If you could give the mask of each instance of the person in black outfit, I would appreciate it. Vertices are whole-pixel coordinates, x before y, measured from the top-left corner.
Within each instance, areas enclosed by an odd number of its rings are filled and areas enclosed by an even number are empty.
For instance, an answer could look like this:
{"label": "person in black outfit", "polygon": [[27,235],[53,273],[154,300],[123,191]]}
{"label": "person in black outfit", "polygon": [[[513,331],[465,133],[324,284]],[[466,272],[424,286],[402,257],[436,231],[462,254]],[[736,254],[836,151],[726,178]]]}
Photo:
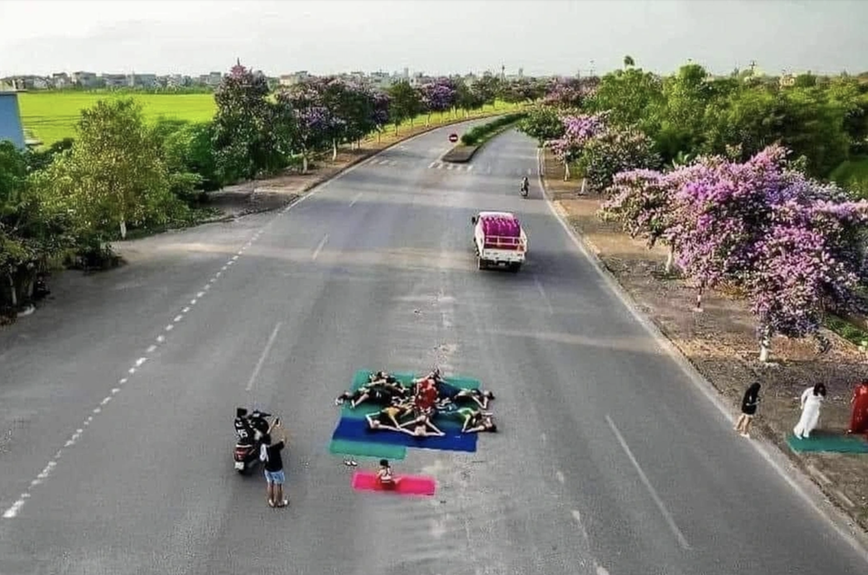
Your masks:
{"label": "person in black outfit", "polygon": [[264,457],[265,469],[264,473],[267,481],[267,498],[270,507],[284,507],[290,502],[284,495],[283,486],[285,482],[285,477],[281,453],[287,442],[287,436],[278,419],[272,429],[279,430],[281,435],[281,440],[273,444],[271,434],[263,435],[262,457]]}
{"label": "person in black outfit", "polygon": [[236,409],[236,416],[234,421],[237,443],[240,445],[249,445],[253,443],[254,439],[254,431],[249,421],[247,409],[240,407]]}
{"label": "person in black outfit", "polygon": [[759,392],[762,385],[757,382],[753,382],[749,387],[744,394],[741,409],[742,413],[738,419],[734,429],[746,438],[750,438],[749,431],[753,417],[756,412],[759,400]]}

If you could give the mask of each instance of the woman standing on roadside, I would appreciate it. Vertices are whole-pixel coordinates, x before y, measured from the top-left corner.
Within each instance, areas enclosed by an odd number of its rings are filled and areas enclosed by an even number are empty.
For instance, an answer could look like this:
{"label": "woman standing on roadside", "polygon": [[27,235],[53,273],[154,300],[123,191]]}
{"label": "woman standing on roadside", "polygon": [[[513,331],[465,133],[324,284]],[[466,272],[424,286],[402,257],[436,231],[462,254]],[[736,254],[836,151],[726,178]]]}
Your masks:
{"label": "woman standing on roadside", "polygon": [[741,410],[742,412],[738,420],[734,429],[746,438],[750,438],[749,431],[752,421],[757,409],[757,405],[760,400],[759,395],[761,384],[757,382],[753,382],[747,389],[743,397]]}
{"label": "woman standing on roadside", "polygon": [[794,435],[800,439],[810,438],[810,434],[817,426],[820,414],[820,407],[827,393],[824,383],[818,383],[812,388],[807,388],[803,393],[800,400],[802,411],[800,419],[794,429]]}

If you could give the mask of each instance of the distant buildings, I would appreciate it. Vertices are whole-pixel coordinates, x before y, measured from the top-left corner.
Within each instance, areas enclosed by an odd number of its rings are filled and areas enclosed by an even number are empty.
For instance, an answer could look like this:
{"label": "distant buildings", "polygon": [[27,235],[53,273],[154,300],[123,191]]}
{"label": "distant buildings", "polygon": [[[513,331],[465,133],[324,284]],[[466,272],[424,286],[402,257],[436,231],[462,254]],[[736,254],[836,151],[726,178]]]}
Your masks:
{"label": "distant buildings", "polygon": [[[190,87],[213,89],[219,85],[226,74],[214,71],[197,76],[174,74],[160,75],[148,73],[98,73],[86,71],[76,71],[71,73],[63,72],[54,73],[48,76],[22,75],[5,78],[0,78],[0,82],[4,82],[15,89],[36,91],[45,90],[84,89],[82,90],[117,89],[169,90]],[[381,70],[370,73],[354,71],[336,75],[344,79],[368,84],[379,89],[387,89],[397,82],[406,81],[415,86],[425,84],[435,78],[422,72],[411,73],[406,66],[401,72],[386,72]],[[266,78],[270,86],[275,87],[279,86],[288,87],[314,77],[307,71],[298,71],[281,75],[277,77],[270,77],[258,70],[253,73]],[[519,68],[517,74],[506,75],[503,65],[496,75],[504,79],[511,80],[524,78],[523,69]],[[470,85],[479,77],[473,73],[462,75],[453,75],[454,78],[461,78]],[[481,76],[495,76],[494,72],[486,71]]]}

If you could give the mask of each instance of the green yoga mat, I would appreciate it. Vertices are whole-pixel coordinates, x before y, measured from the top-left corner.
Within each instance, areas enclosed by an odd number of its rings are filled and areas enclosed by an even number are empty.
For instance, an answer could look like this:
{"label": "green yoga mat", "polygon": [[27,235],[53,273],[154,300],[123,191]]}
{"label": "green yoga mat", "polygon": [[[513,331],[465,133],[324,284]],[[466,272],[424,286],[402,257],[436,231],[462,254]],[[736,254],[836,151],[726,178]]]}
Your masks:
{"label": "green yoga mat", "polygon": [[404,460],[406,457],[407,448],[403,446],[376,444],[378,443],[359,442],[344,440],[331,440],[329,447],[330,453],[338,455],[348,455],[358,457],[369,457],[378,459],[382,458],[392,460]]}
{"label": "green yoga mat", "polygon": [[787,436],[787,443],[793,450],[801,452],[827,452],[861,454],[868,454],[868,442],[862,436],[822,434],[817,434],[815,431],[809,439],[799,439],[792,435]]}

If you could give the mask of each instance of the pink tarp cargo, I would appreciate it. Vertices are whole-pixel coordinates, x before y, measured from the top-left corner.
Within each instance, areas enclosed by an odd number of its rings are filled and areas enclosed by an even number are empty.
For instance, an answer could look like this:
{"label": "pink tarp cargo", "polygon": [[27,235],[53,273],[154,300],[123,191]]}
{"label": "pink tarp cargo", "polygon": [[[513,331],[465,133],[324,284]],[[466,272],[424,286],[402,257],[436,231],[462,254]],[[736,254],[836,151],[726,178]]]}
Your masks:
{"label": "pink tarp cargo", "polygon": [[519,248],[521,241],[521,228],[520,223],[517,218],[512,218],[500,216],[487,216],[482,219],[482,229],[485,239],[484,244],[484,248],[489,249],[503,249],[514,250]]}

